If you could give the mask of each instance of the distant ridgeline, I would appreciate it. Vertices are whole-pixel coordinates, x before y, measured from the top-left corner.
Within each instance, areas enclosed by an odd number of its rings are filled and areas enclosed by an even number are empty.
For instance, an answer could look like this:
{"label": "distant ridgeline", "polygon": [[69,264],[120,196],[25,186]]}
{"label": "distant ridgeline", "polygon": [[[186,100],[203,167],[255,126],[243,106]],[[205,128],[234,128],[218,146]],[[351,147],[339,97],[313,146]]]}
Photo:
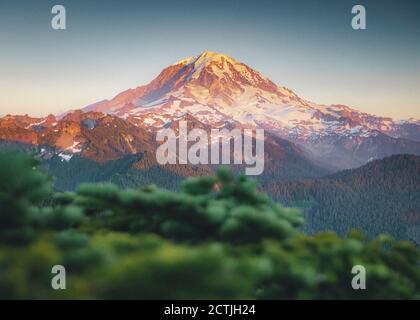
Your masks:
{"label": "distant ridgeline", "polygon": [[[357,169],[346,170],[330,175],[325,175],[325,172],[313,172],[314,177],[324,174],[322,178],[308,178],[308,168],[304,168],[304,164],[289,158],[287,169],[282,172],[268,169],[263,175],[256,177],[262,190],[285,205],[302,208],[305,214],[304,232],[312,233],[324,230],[332,230],[344,236],[352,228],[362,229],[370,238],[382,233],[388,233],[399,239],[408,239],[420,245],[420,157],[411,155],[398,155],[371,162]],[[59,190],[74,190],[82,183],[94,183],[111,182],[121,187],[133,188],[153,184],[171,190],[179,190],[180,184],[185,177],[205,175],[214,170],[215,166],[204,167],[185,165],[176,165],[169,170],[164,166],[154,166],[137,168],[136,164],[146,156],[142,154],[128,155],[119,159],[101,163],[79,156],[73,156],[70,161],[65,161],[56,154],[52,153],[51,157],[42,158],[43,167],[54,179],[54,187]],[[0,148],[11,148],[29,152],[38,153],[40,147],[4,141],[0,143]],[[244,171],[237,166],[232,166],[233,170],[239,173]]]}

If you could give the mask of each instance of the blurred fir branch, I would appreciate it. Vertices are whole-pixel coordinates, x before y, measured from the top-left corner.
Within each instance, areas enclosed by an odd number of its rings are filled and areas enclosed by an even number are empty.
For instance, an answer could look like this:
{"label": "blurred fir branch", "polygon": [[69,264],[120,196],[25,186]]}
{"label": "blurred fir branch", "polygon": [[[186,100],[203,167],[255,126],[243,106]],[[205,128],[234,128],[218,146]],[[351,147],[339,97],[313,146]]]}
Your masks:
{"label": "blurred fir branch", "polygon": [[[304,223],[299,210],[284,207],[256,190],[255,182],[245,177],[236,178],[226,169],[222,169],[215,176],[186,179],[180,192],[173,192],[150,186],[137,189],[120,189],[113,185],[82,185],[76,192],[54,194],[48,177],[38,169],[39,163],[31,157],[11,152],[0,152],[0,298],[7,299],[72,298],[197,299],[228,299],[247,298],[272,299],[420,299],[420,250],[410,242],[397,241],[385,235],[371,241],[366,240],[356,230],[343,239],[330,231],[313,235],[302,234],[298,229]],[[54,291],[50,285],[52,267],[55,263],[66,266],[68,289]],[[364,265],[367,272],[367,290],[353,290],[351,286],[351,270],[354,265]]]}

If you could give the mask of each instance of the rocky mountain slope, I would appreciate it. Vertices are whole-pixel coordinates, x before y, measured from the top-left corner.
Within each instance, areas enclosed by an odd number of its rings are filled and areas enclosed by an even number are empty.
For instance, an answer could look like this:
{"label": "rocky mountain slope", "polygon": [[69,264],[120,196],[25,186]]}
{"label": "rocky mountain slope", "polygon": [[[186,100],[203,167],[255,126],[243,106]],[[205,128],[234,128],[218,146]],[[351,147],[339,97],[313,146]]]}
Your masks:
{"label": "rocky mountain slope", "polygon": [[[110,100],[105,100],[57,117],[50,115],[44,118],[33,118],[26,116],[7,116],[0,119],[0,140],[19,141],[31,144],[55,146],[66,159],[76,153],[97,161],[113,160],[125,155],[154,150],[154,137],[157,129],[172,126],[180,120],[189,119],[207,128],[263,128],[273,145],[282,140],[283,148],[293,150],[306,161],[335,170],[357,167],[373,160],[396,154],[420,154],[420,120],[398,121],[361,112],[344,105],[323,105],[305,100],[289,89],[278,85],[245,64],[225,55],[207,51],[198,56],[184,59],[166,68],[149,84],[124,91]],[[266,150],[273,149],[271,145]],[[294,146],[287,145],[287,141]]]}

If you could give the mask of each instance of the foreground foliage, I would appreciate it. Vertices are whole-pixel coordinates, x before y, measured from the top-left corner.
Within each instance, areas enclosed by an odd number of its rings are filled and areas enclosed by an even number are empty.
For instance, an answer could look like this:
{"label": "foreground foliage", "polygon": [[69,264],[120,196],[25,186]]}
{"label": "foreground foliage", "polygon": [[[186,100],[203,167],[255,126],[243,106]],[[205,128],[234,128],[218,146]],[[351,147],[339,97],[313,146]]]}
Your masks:
{"label": "foreground foliage", "polygon": [[[359,232],[353,232],[345,238],[326,232],[310,236],[301,233],[298,229],[304,223],[299,211],[283,207],[257,191],[254,182],[244,177],[235,178],[226,170],[220,170],[216,176],[185,180],[179,193],[163,190],[151,186],[136,190],[130,189],[123,190],[111,185],[82,185],[76,192],[54,194],[48,178],[37,169],[37,162],[29,157],[14,153],[0,153],[0,298],[140,298],[196,299],[213,298],[225,299],[248,298],[270,299],[353,298],[420,299],[420,250],[409,242],[398,242],[387,236],[381,236],[374,240],[365,240]],[[53,265],[64,265],[67,273],[67,290],[52,290],[51,285],[51,269]],[[353,275],[351,271],[354,265],[362,265],[366,268],[367,290],[353,290],[351,284]]]}

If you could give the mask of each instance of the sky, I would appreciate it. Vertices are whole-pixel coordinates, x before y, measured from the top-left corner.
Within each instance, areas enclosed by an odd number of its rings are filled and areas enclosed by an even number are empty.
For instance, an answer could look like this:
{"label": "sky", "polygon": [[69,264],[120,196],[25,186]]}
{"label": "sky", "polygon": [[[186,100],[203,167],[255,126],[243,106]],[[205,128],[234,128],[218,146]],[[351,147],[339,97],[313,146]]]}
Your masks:
{"label": "sky", "polygon": [[[365,112],[397,119],[420,118],[420,1],[414,0],[305,0],[276,1],[216,0],[209,1],[191,0],[113,0],[9,0],[0,0],[0,114],[27,114],[38,116],[80,108],[95,102],[111,98],[121,91],[149,83],[165,67],[183,58],[197,55],[207,50],[226,54],[262,73],[276,83],[290,88],[304,99],[323,104],[344,104]],[[367,30],[355,30],[351,29],[352,7],[355,3],[365,5],[367,14]],[[51,26],[51,9],[56,3],[66,7],[67,30],[53,30]]]}

